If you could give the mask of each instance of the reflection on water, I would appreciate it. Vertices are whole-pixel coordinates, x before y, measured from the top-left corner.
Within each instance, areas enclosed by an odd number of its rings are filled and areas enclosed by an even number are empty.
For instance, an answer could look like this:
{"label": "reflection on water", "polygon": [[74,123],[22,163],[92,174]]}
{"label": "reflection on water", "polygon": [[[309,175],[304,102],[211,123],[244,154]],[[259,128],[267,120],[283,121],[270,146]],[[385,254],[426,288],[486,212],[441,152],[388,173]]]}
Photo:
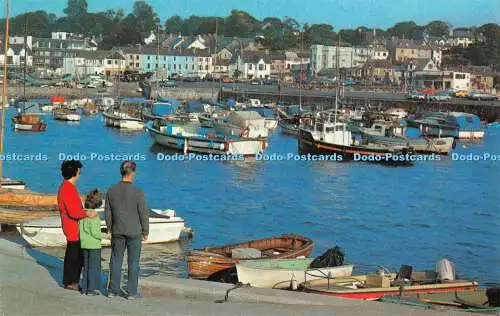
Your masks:
{"label": "reflection on water", "polygon": [[[184,259],[189,247],[189,242],[186,240],[182,240],[178,242],[163,244],[149,244],[143,245],[141,254],[140,265],[140,277],[162,276],[187,277],[186,268],[186,264]],[[102,249],[102,268],[103,272],[109,272],[109,262],[111,254],[111,248],[107,247]],[[62,259],[64,258],[65,248],[40,248],[37,249]],[[123,269],[127,269],[127,261],[125,256]]]}

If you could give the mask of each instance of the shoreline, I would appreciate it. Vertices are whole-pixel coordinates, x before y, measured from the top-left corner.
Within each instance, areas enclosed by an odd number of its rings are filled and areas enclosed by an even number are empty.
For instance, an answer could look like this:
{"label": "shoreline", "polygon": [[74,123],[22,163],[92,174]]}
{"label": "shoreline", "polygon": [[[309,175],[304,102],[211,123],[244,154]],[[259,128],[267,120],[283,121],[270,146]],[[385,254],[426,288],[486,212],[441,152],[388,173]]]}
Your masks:
{"label": "shoreline", "polygon": [[466,315],[471,314],[460,311],[449,311],[431,310],[394,304],[327,297],[311,294],[278,290],[250,288],[239,288],[232,291],[227,301],[223,300],[228,290],[234,285],[204,281],[164,277],[144,278],[139,281],[143,297],[132,302],[121,298],[110,299],[103,297],[87,297],[71,291],[64,290],[59,286],[62,275],[62,260],[32,248],[28,248],[0,237],[0,312],[10,315],[22,312],[28,314],[59,314],[70,313],[75,315],[88,313],[88,304],[92,304],[93,308],[103,314],[166,315],[164,313],[198,315],[312,315],[330,315],[334,312],[347,316],[370,315],[410,315],[414,316],[437,315]]}

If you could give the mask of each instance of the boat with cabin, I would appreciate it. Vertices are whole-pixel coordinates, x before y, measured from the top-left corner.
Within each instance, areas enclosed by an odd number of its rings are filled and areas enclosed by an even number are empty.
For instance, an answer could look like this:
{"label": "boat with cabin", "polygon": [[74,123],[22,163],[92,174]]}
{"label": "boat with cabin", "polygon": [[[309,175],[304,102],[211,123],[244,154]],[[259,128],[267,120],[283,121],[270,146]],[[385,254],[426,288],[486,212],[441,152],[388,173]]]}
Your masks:
{"label": "boat with cabin", "polygon": [[302,125],[299,129],[299,152],[304,153],[331,155],[336,155],[336,161],[352,160],[357,161],[375,162],[387,164],[402,165],[411,165],[412,161],[408,159],[405,155],[415,153],[412,149],[406,145],[392,144],[386,145],[370,143],[362,139],[356,139],[352,133],[348,130],[346,122],[339,120],[333,121],[329,118],[325,120],[315,120],[311,126]]}
{"label": "boat with cabin", "polygon": [[244,138],[252,138],[267,139],[269,132],[268,128],[265,127],[265,119],[261,115],[254,111],[231,111],[226,120],[217,120],[213,121],[214,125],[215,133],[219,135],[243,137]]}
{"label": "boat with cabin", "polygon": [[447,155],[453,150],[456,144],[454,137],[430,138],[419,137],[417,138],[412,138],[406,137],[406,125],[402,121],[398,124],[391,122],[378,120],[373,122],[370,127],[358,127],[359,131],[362,137],[372,143],[386,145],[390,146],[393,145],[407,146],[413,149],[415,152],[429,154],[434,153]]}
{"label": "boat with cabin", "polygon": [[458,138],[459,134],[459,126],[455,118],[451,116],[446,113],[438,112],[423,112],[425,113],[420,113],[409,116],[406,121],[409,127],[417,128],[423,135],[433,137],[451,137]]}
{"label": "boat with cabin", "polygon": [[53,118],[56,120],[66,121],[77,122],[81,120],[81,116],[76,110],[72,110],[64,108],[60,108],[53,111]]}
{"label": "boat with cabin", "polygon": [[314,244],[311,239],[299,235],[291,234],[286,234],[280,236],[215,247],[203,247],[205,248],[190,251],[187,256],[188,273],[191,278],[206,279],[235,267],[235,264],[247,260],[276,259],[292,259],[300,257],[308,257],[312,250]]}
{"label": "boat with cabin", "polygon": [[209,130],[189,121],[170,121],[163,119],[156,119],[146,123],[146,128],[156,143],[162,146],[183,152],[184,154],[191,153],[195,153],[225,155],[231,155],[254,156],[264,150],[268,146],[268,142],[267,138],[257,137],[246,137],[230,135],[223,135],[214,133]]}

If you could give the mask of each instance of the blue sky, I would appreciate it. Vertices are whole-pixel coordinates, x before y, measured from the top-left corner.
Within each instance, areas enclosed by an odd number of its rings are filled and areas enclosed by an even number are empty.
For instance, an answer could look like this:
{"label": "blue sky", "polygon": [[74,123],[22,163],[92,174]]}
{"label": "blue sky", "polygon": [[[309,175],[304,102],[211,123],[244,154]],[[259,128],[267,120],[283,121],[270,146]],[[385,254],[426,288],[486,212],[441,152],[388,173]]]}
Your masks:
{"label": "blue sky", "polygon": [[[465,26],[480,25],[491,22],[500,24],[500,0],[146,0],[149,4],[153,6],[163,21],[170,16],[177,14],[183,17],[187,17],[191,15],[212,16],[227,16],[231,9],[238,9],[247,11],[259,19],[269,16],[283,17],[288,16],[294,17],[301,23],[325,23],[332,24],[336,28],[354,28],[361,25],[372,27],[386,28],[392,26],[396,21],[413,20],[420,24],[424,24],[432,20],[439,19],[446,21],[455,26]],[[61,15],[68,0],[11,0],[11,14],[15,15],[28,10],[36,10],[41,9]],[[90,11],[99,11],[109,9],[124,8],[128,13],[132,8],[134,0],[87,0]],[[1,1],[3,7],[6,1]],[[3,8],[2,15],[6,16]]]}

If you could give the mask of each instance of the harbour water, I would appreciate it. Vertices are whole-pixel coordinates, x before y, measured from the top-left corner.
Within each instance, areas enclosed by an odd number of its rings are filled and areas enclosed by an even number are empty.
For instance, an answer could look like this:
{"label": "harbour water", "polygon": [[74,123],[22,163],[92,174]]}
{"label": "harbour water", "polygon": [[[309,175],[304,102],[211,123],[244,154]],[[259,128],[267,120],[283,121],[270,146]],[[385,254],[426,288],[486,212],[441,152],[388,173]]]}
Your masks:
{"label": "harbour water", "polygon": [[[188,249],[236,242],[292,232],[307,236],[315,240],[314,257],[337,244],[345,249],[347,260],[359,265],[360,269],[374,271],[379,264],[394,271],[402,264],[410,264],[416,269],[433,269],[437,260],[445,256],[455,262],[459,276],[477,279],[481,282],[500,282],[500,206],[500,161],[455,161],[444,155],[440,161],[418,162],[412,167],[400,168],[364,163],[345,163],[309,161],[230,161],[163,161],[156,159],[164,150],[154,144],[147,132],[125,133],[104,127],[101,117],[83,118],[81,122],[74,124],[55,121],[48,115],[48,130],[44,133],[18,133],[10,129],[10,118],[17,111],[11,108],[7,112],[4,154],[34,154],[31,161],[13,161],[5,156],[4,173],[7,177],[25,180],[33,191],[56,192],[61,179],[59,169],[61,162],[70,155],[85,155],[84,166],[78,186],[82,195],[94,188],[105,190],[119,179],[119,161],[110,161],[99,155],[124,154],[138,157],[137,185],[144,189],[151,207],[175,209],[197,233],[192,240],[180,244],[147,246],[142,260],[143,274],[187,275],[182,256]],[[484,141],[477,143],[458,143],[455,153],[500,155],[500,129],[487,130]],[[278,131],[272,134],[266,153],[297,153],[297,140]],[[50,250],[62,254],[60,250]]]}

